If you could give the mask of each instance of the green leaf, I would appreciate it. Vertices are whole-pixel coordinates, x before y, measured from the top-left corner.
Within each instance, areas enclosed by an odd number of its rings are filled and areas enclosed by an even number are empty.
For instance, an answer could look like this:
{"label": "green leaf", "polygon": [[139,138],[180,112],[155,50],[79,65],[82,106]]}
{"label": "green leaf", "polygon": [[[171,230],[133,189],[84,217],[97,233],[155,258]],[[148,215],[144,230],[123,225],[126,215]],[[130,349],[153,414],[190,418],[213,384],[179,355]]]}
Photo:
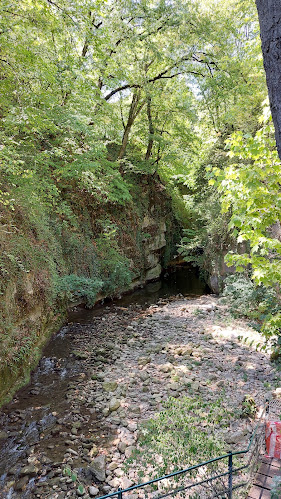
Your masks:
{"label": "green leaf", "polygon": [[70,477],[72,473],[70,468],[65,468],[64,470],[64,474],[68,475]]}

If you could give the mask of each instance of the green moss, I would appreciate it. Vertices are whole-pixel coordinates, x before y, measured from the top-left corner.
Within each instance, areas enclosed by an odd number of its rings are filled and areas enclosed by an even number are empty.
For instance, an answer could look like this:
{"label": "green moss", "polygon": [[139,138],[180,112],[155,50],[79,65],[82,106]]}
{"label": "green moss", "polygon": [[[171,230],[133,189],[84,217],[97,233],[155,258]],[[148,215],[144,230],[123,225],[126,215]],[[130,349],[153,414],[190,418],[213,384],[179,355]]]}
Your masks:
{"label": "green moss", "polygon": [[0,406],[9,401],[17,390],[29,382],[31,372],[37,365],[41,356],[42,350],[49,340],[52,334],[56,332],[63,323],[65,319],[65,314],[61,313],[55,316],[45,317],[41,317],[42,324],[40,334],[38,334],[38,330],[30,330],[27,338],[34,341],[32,344],[29,340],[27,349],[23,352],[20,347],[11,362],[1,363],[0,374]]}

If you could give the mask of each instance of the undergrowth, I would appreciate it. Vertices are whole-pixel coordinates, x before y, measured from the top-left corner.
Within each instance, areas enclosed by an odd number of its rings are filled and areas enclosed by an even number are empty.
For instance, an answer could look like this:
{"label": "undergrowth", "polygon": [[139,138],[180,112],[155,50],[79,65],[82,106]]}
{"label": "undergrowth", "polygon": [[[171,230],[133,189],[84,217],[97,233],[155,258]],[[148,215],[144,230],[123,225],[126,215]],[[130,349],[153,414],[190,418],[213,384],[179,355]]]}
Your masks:
{"label": "undergrowth", "polygon": [[262,285],[256,285],[249,276],[245,275],[235,274],[227,277],[224,282],[224,289],[222,295],[222,302],[228,304],[230,311],[235,317],[244,316],[251,320],[256,320],[261,323],[269,313],[274,314],[279,310],[280,306],[276,292],[273,288],[268,288]]}
{"label": "undergrowth", "polygon": [[235,317],[246,317],[249,321],[249,325],[261,333],[266,342],[261,348],[265,349],[270,347],[272,360],[279,360],[281,353],[281,306],[278,295],[274,288],[265,287],[264,285],[256,285],[248,275],[239,274],[228,276],[225,280],[225,285],[221,300],[222,302],[227,304],[231,313]]}
{"label": "undergrowth", "polygon": [[126,468],[136,465],[139,470],[139,481],[148,475],[150,479],[188,467],[217,456],[225,452],[225,442],[216,436],[216,425],[228,427],[233,414],[224,406],[223,399],[212,403],[204,401],[201,397],[194,399],[185,396],[179,399],[171,397],[165,402],[163,410],[153,418],[144,423],[141,429],[138,444],[138,448],[130,459],[126,463]]}

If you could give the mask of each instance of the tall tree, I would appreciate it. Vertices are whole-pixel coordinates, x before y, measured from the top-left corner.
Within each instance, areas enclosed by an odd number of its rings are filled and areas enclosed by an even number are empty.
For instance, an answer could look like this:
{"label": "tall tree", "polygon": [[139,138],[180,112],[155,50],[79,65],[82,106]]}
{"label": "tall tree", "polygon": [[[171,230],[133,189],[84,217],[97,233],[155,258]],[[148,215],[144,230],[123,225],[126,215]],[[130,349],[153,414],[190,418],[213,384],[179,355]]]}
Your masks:
{"label": "tall tree", "polygon": [[280,89],[281,79],[281,66],[280,62],[281,58],[281,4],[280,0],[256,0],[256,4],[258,11],[262,44],[262,50],[270,103],[273,120],[275,128],[275,133],[278,152],[280,159],[281,157],[281,93]]}

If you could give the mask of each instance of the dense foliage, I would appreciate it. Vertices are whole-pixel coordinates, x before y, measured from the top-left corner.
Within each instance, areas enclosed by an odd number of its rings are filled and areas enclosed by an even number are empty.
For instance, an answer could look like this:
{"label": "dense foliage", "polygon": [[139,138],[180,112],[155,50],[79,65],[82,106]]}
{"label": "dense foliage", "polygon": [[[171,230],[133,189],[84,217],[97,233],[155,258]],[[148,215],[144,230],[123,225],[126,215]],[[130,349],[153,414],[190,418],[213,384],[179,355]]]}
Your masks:
{"label": "dense foliage", "polygon": [[[189,201],[181,191],[185,187],[198,190],[198,165],[203,165],[212,145],[216,149],[222,145],[221,137],[234,129],[254,130],[259,109],[265,93],[259,50],[256,14],[252,3],[242,9],[239,1],[226,2],[170,2],[160,1],[155,3],[122,1],[114,2],[53,2],[44,0],[13,2],[5,0],[1,5],[1,118],[2,203],[14,208],[14,188],[33,184],[42,200],[67,218],[70,214],[66,201],[61,207],[61,192],[74,187],[87,192],[100,202],[129,203],[130,197],[124,173],[133,169],[141,173],[153,173],[158,169],[163,179],[171,182],[177,203],[188,207]],[[115,143],[116,147],[109,153],[108,146]]]}
{"label": "dense foliage", "polygon": [[231,215],[228,228],[232,229],[238,243],[248,242],[249,246],[248,251],[238,255],[229,256],[229,262],[236,264],[237,270],[242,270],[250,264],[253,271],[253,277],[258,284],[263,283],[267,285],[278,285],[280,281],[280,262],[281,244],[278,238],[279,222],[281,217],[280,206],[280,182],[281,164],[275,146],[271,126],[265,124],[254,136],[237,132],[229,139],[230,147],[229,157],[238,159],[238,163],[233,163],[222,172],[218,168],[213,171],[218,179],[218,187],[222,195],[222,207],[225,212],[231,209]]}
{"label": "dense foliage", "polygon": [[256,327],[270,314],[274,314],[278,312],[280,306],[277,295],[274,289],[265,287],[264,285],[256,285],[250,277],[250,275],[242,274],[228,276],[225,280],[225,284],[222,296],[222,301],[228,305],[231,312],[235,317],[244,316],[250,319],[253,325],[257,321]]}

